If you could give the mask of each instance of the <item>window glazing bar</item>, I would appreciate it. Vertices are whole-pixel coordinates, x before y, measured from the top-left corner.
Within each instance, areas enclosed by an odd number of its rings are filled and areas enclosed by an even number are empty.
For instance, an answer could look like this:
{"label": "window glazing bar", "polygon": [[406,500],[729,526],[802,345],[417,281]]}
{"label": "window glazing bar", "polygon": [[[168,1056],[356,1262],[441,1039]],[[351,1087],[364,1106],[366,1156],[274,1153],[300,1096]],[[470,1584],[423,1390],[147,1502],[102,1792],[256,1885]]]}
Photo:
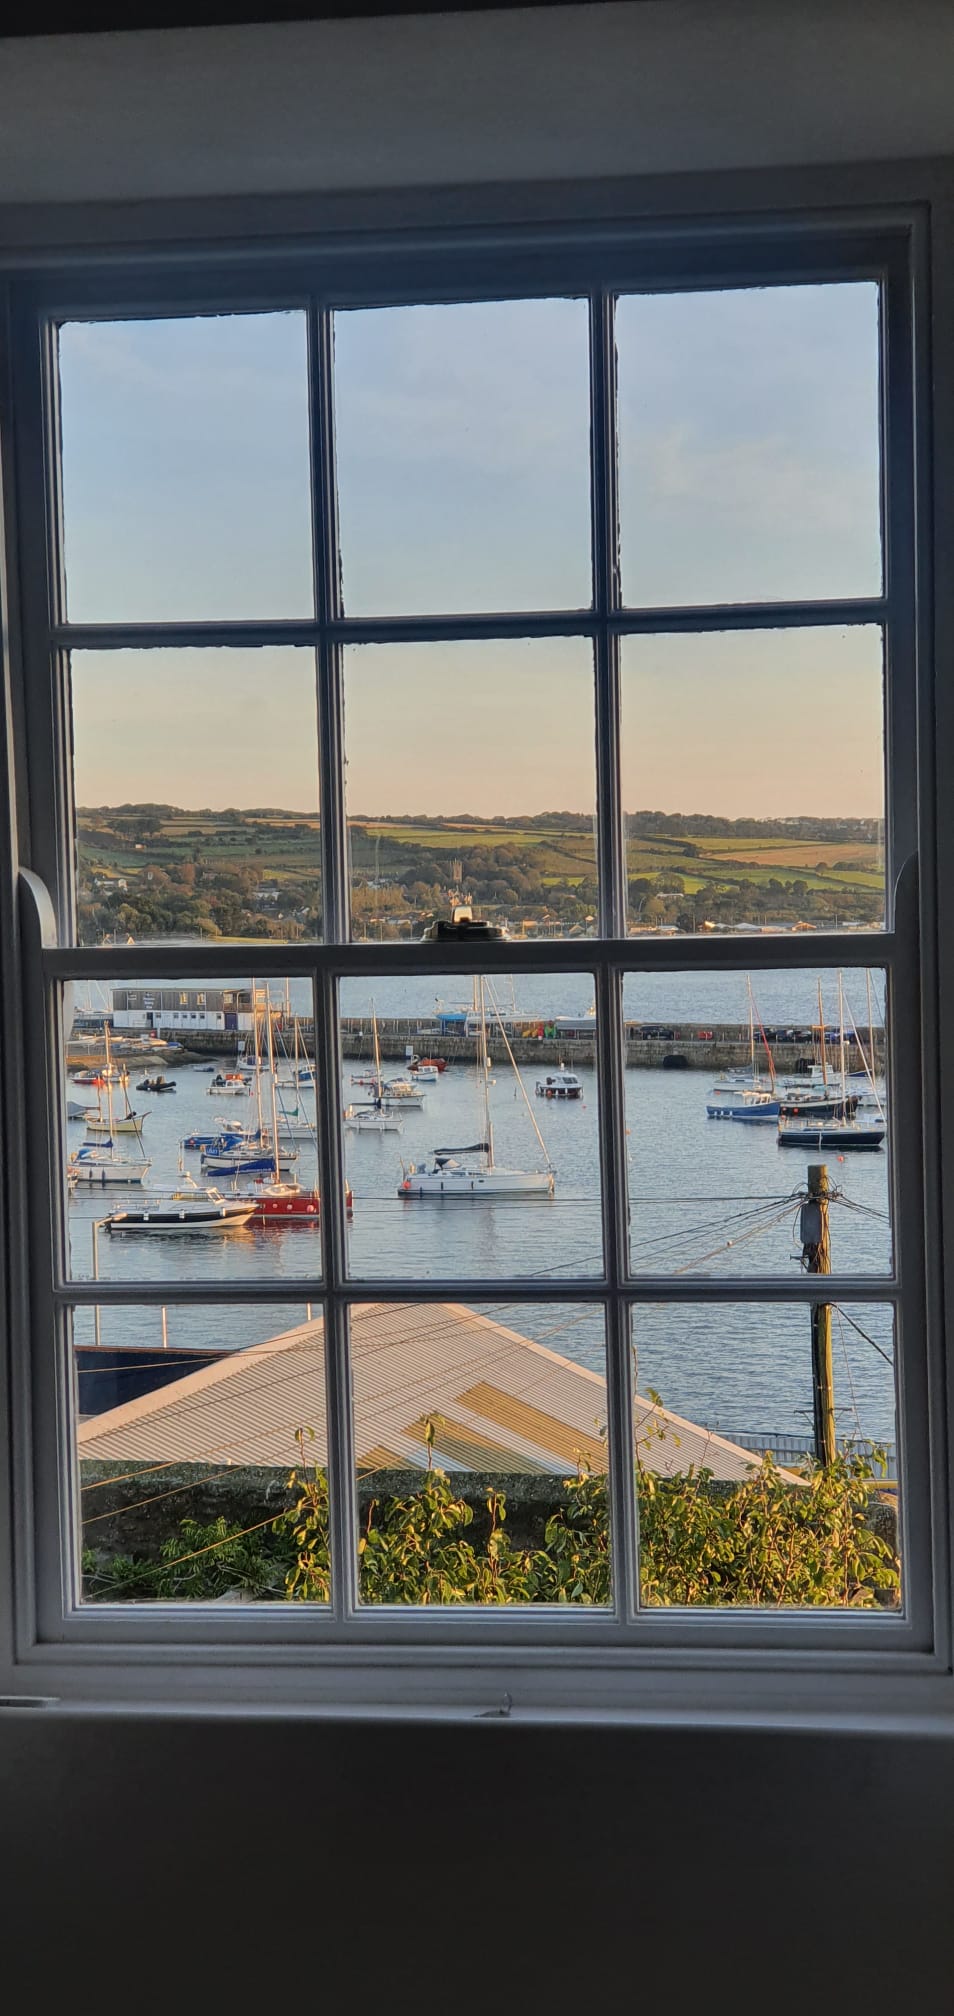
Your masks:
{"label": "window glazing bar", "polygon": [[698,605],[628,608],[617,605],[599,615],[591,608],[381,616],[337,615],[324,621],[314,617],[168,622],[54,622],[50,640],[57,647],[103,651],[187,648],[257,648],[316,644],[323,635],[349,644],[487,640],[532,637],[596,636],[604,626],[616,634],[704,633],[735,630],[883,625],[891,616],[893,604],[889,596],[837,600]]}
{"label": "window glazing bar", "polygon": [[321,627],[316,661],[321,869],[322,937],[339,941],[348,937],[350,910],[345,784],[344,706],[340,650],[329,637],[327,626],[340,613],[341,584],[334,435],[333,326],[331,315],[313,305],[309,312],[309,397],[313,564],[315,603]]}
{"label": "window glazing bar", "polygon": [[347,1271],[346,1187],[341,1125],[340,1041],[336,982],[330,973],[314,974],[317,1137],[322,1265],[328,1292],[325,1304],[325,1364],[327,1419],[327,1463],[331,1556],[332,1606],[336,1616],[348,1617],[357,1607],[357,1498],[348,1312],[339,1292]]}
{"label": "window glazing bar", "polygon": [[832,1301],[898,1303],[902,1294],[899,1275],[813,1276],[799,1273],[790,1278],[752,1275],[628,1275],[614,1292],[604,1278],[574,1277],[564,1282],[551,1277],[410,1279],[385,1277],[352,1278],[334,1291],[321,1276],[299,1276],[292,1284],[262,1277],[231,1282],[191,1280],[58,1280],[52,1292],[57,1304],[65,1306],[175,1306],[218,1306],[226,1303],[285,1306],[293,1311],[310,1302],[335,1301],[356,1307],[392,1302],[402,1304],[460,1302],[486,1308],[508,1304],[608,1304],[616,1296],[630,1304],[650,1302],[695,1303],[803,1304]]}
{"label": "window glazing bar", "polygon": [[422,941],[391,942],[222,944],[195,941],[185,946],[85,947],[45,947],[42,954],[44,976],[48,982],[179,981],[185,967],[194,979],[248,980],[253,966],[256,979],[310,978],[313,971],[334,973],[338,977],[385,979],[389,974],[408,976],[541,973],[581,975],[614,967],[624,973],[671,972],[738,972],[812,968],[881,969],[894,963],[900,951],[895,932],[880,933],[770,934],[648,939],[499,940],[470,944],[447,941],[432,945],[430,958],[422,959]]}

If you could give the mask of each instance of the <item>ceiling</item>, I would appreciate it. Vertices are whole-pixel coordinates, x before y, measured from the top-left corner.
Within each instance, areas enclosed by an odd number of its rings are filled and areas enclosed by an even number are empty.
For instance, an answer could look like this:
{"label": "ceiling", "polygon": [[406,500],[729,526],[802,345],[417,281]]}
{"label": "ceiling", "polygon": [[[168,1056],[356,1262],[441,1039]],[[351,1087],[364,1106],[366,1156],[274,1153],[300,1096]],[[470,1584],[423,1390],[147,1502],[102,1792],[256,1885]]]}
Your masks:
{"label": "ceiling", "polygon": [[15,39],[0,42],[0,204],[185,195],[351,190],[853,161],[954,153],[954,0],[703,0],[630,0],[630,4],[543,7],[109,34]]}

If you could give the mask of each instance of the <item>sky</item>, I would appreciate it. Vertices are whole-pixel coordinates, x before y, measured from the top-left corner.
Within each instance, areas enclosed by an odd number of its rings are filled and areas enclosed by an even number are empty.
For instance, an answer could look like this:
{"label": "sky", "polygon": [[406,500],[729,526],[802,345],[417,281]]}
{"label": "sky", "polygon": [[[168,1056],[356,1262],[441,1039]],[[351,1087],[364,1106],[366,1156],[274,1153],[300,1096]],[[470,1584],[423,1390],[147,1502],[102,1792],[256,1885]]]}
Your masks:
{"label": "sky", "polygon": [[[875,594],[879,588],[877,293],[870,283],[628,298],[619,303],[620,516],[624,596],[633,605]],[[336,435],[345,611],[370,615],[583,607],[590,592],[586,304],[553,300],[353,311],[336,318]],[[60,351],[68,615],[79,621],[295,617],[312,613],[306,351],[303,316],[295,313],[64,326]],[[623,771],[625,807],[748,815],[874,816],[883,809],[880,639],[868,629],[628,638],[623,647]],[[345,663],[348,800],[351,813],[592,811],[594,795],[593,670],[585,639],[350,647]],[[313,656],[304,650],[73,654],[76,791],[80,805],[151,799],[193,806],[266,805],[315,810],[317,770]]]}

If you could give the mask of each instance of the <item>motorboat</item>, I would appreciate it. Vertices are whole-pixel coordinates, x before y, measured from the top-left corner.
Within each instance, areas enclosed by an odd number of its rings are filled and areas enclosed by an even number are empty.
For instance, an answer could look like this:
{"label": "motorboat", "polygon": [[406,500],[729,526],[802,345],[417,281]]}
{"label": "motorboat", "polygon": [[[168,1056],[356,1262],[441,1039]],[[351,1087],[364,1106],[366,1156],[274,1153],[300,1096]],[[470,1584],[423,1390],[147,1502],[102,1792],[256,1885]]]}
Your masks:
{"label": "motorboat", "polygon": [[583,1095],[583,1084],[578,1075],[565,1069],[561,1065],[559,1069],[537,1079],[535,1087],[536,1096],[548,1099],[571,1100],[581,1099]]}
{"label": "motorboat", "polygon": [[402,1132],[402,1123],[397,1110],[381,1101],[376,1100],[365,1104],[352,1104],[344,1109],[343,1122],[346,1131],[378,1134]]}
{"label": "motorboat", "polygon": [[251,1085],[241,1072],[217,1072],[213,1077],[207,1090],[208,1096],[245,1098],[251,1097]]}
{"label": "motorboat", "polygon": [[105,1223],[110,1234],[219,1234],[243,1227],[253,1218],[254,1206],[245,1199],[227,1199],[215,1188],[201,1189],[191,1187],[156,1193],[155,1199],[141,1208],[116,1212]]}
{"label": "motorboat", "polygon": [[165,1078],[163,1074],[159,1074],[151,1078],[147,1076],[137,1082],[136,1089],[154,1095],[175,1093],[177,1089],[176,1083]]}

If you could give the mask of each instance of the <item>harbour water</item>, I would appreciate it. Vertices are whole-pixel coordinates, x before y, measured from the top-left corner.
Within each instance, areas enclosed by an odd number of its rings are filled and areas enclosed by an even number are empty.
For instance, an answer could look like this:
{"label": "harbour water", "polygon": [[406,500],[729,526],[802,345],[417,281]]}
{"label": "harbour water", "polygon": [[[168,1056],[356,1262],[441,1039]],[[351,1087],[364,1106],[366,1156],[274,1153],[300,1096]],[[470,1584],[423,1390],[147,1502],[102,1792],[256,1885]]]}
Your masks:
{"label": "harbour water", "polygon": [[[424,1108],[403,1113],[401,1135],[346,1134],[346,1164],[355,1204],[348,1237],[350,1269],[362,1289],[385,1277],[488,1281],[506,1275],[547,1281],[600,1272],[602,1226],[596,1072],[580,1066],[584,1098],[567,1103],[535,1099],[533,1067],[522,1071],[527,1099],[507,1065],[493,1066],[489,1094],[497,1164],[522,1169],[553,1166],[553,1199],[446,1204],[398,1198],[402,1162],[423,1161],[437,1147],[463,1148],[483,1137],[478,1068],[457,1062],[426,1090]],[[714,1123],[705,1116],[707,1081],[697,1074],[639,1070],[626,1073],[631,1250],[635,1272],[687,1282],[722,1275],[799,1277],[798,1198],[811,1157],[778,1150],[775,1127]],[[169,1282],[165,1329],[155,1308],[101,1311],[102,1342],[221,1349],[256,1343],[305,1319],[294,1284],[320,1271],[320,1243],[312,1226],[247,1228],[222,1237],[113,1238],[100,1221],[137,1193],[78,1191],[69,1208],[73,1276]],[[725,1431],[811,1436],[810,1336],[807,1312],[793,1305],[640,1302],[634,1308],[633,1344],[640,1391],[655,1390],[676,1413]],[[835,1296],[838,1274],[872,1275],[872,1301],[836,1309],[833,1328],[838,1433],[888,1441],[895,1438],[891,1309],[877,1301],[877,1281],[890,1269],[889,1153],[827,1156],[836,1198],[830,1215]],[[256,1120],[255,1099],[220,1102],[209,1096],[210,1074],[188,1064],[166,1069],[178,1082],[176,1095],[158,1098],[129,1088],[133,1106],[149,1112],[142,1134],[152,1185],[177,1181],[180,1138],[222,1120]],[[745,987],[737,975],[633,976],[626,981],[625,1013],[635,1019],[742,1019]],[[602,1318],[597,1307],[546,1303],[487,1310],[545,1347],[603,1372]],[[757,977],[758,1012],[766,1024],[817,1019],[816,976],[808,971]],[[384,981],[373,989],[378,1012],[430,1017],[437,1000],[457,1004],[466,992],[461,983],[425,977]],[[530,1013],[584,1013],[592,998],[592,981],[583,976],[521,978],[516,1006]],[[221,1282],[224,1295],[242,1280],[274,1281],[276,1301],[268,1306],[197,1308],[175,1303],[176,1284],[187,1278]],[[368,1014],[368,983],[344,983],[342,1013]],[[314,1140],[299,1139],[298,1179],[308,1185],[318,1180]],[[856,1021],[868,1020],[863,974],[845,982]],[[345,1098],[368,1095],[349,1081],[362,1062],[348,1058],[342,1066]],[[80,1309],[74,1329],[79,1341],[93,1338],[93,1312]],[[835,1013],[835,976],[823,976],[827,1018]],[[307,988],[292,982],[291,1005],[307,1013]],[[511,1008],[510,983],[495,983],[502,1010]],[[875,976],[875,1017],[880,1020],[884,986]],[[186,1155],[184,1165],[202,1182],[198,1155]],[[305,1117],[314,1118],[313,1092],[300,1098]],[[84,1137],[80,1123],[68,1128],[72,1147]],[[536,1139],[528,1105],[546,1146]]]}

